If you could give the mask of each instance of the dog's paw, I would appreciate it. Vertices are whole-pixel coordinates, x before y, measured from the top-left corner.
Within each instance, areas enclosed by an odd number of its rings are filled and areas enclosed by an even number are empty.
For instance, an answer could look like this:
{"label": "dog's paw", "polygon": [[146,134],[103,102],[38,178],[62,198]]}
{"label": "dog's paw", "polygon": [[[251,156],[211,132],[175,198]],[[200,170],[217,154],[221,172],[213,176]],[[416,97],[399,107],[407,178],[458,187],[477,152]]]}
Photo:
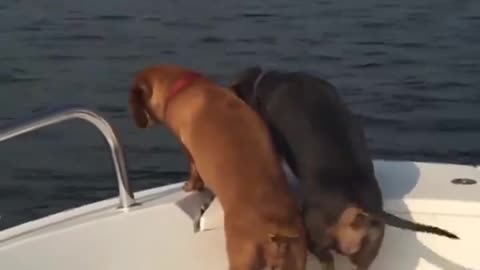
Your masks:
{"label": "dog's paw", "polygon": [[195,180],[197,181],[192,181],[192,179],[190,179],[186,181],[183,186],[183,191],[188,192],[197,191],[201,191],[204,187],[204,185],[202,181]]}
{"label": "dog's paw", "polygon": [[182,189],[184,190],[182,191],[189,192],[190,192],[194,190],[193,187],[192,181],[187,180],[184,184]]}

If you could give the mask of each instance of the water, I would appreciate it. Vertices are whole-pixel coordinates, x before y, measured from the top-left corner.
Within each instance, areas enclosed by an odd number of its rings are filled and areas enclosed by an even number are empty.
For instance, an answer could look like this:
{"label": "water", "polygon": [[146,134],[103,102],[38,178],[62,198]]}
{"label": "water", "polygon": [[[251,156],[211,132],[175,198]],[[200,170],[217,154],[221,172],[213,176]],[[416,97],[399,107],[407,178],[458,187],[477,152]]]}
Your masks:
{"label": "water", "polygon": [[[185,179],[186,161],[172,136],[161,128],[144,131],[135,128],[127,110],[127,94],[133,74],[144,66],[161,62],[172,62],[192,67],[225,84],[238,69],[254,64],[286,69],[310,71],[334,83],[353,110],[363,118],[372,150],[377,158],[420,160],[480,164],[480,35],[480,2],[472,0],[385,1],[381,0],[355,1],[351,0],[299,1],[275,0],[244,2],[228,0],[206,2],[189,0],[173,1],[146,0],[139,2],[124,0],[95,1],[91,0],[61,2],[52,0],[34,1],[1,0],[0,8],[0,125],[14,119],[58,105],[71,103],[84,104],[97,109],[116,126],[125,144],[132,184],[136,191]],[[75,121],[56,126],[0,144],[0,229],[59,211],[116,195],[116,185],[107,149],[99,133],[83,122]]]}

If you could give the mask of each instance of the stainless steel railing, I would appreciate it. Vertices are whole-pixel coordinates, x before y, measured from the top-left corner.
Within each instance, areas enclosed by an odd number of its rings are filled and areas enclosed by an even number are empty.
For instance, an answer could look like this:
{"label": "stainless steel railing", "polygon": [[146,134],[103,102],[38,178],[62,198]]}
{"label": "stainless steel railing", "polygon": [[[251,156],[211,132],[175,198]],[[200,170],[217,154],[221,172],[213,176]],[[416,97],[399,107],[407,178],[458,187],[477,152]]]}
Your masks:
{"label": "stainless steel railing", "polygon": [[82,119],[92,124],[101,131],[109,146],[116,175],[118,181],[120,208],[127,211],[132,206],[136,204],[133,193],[130,187],[125,157],[122,146],[112,126],[102,117],[94,111],[80,106],[66,106],[68,107],[59,108],[24,119],[16,120],[4,126],[0,127],[0,142],[4,141],[17,136],[48,126],[72,119]]}

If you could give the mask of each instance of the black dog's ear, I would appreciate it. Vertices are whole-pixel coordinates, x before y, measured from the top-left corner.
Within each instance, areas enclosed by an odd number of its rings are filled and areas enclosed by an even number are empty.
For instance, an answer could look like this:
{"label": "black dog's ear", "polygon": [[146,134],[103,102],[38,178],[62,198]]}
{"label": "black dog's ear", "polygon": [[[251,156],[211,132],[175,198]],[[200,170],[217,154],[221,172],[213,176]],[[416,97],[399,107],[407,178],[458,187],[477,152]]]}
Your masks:
{"label": "black dog's ear", "polygon": [[228,87],[233,89],[234,91],[238,91],[238,87],[242,84],[251,82],[252,83],[254,82],[257,77],[261,74],[262,70],[261,66],[256,65],[245,69],[241,72],[237,74],[231,82]]}
{"label": "black dog's ear", "polygon": [[340,215],[338,223],[347,226],[356,228],[369,226],[368,225],[370,218],[368,214],[362,209],[356,206],[351,205],[346,208],[345,209]]}

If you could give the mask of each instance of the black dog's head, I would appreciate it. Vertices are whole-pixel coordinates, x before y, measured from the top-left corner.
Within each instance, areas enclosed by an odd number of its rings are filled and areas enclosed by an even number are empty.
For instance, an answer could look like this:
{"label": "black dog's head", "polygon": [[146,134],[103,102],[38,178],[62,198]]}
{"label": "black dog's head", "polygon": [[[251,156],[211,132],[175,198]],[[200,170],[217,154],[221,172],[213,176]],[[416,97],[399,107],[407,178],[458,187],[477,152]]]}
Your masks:
{"label": "black dog's head", "polygon": [[357,269],[368,269],[373,262],[376,258],[379,252],[382,245],[384,236],[385,228],[385,224],[378,220],[374,220],[372,224],[368,227],[368,231],[363,240],[360,250],[356,253],[349,256],[350,261],[357,266]]}
{"label": "black dog's head", "polygon": [[262,73],[262,69],[258,66],[253,66],[245,69],[239,73],[235,76],[233,81],[229,84],[229,88],[233,90],[238,97],[245,101],[251,100],[254,91],[255,91],[254,87],[257,80]]}
{"label": "black dog's head", "polygon": [[332,215],[332,212],[325,211],[324,207],[316,207],[314,203],[309,205],[305,205],[303,214],[309,237],[309,249],[316,257],[323,261],[333,260],[329,254],[333,251],[349,258],[352,263],[360,269],[368,269],[377,256],[383,240],[384,232],[384,223],[373,215],[367,213],[360,208],[351,205],[342,210],[339,215]]}

